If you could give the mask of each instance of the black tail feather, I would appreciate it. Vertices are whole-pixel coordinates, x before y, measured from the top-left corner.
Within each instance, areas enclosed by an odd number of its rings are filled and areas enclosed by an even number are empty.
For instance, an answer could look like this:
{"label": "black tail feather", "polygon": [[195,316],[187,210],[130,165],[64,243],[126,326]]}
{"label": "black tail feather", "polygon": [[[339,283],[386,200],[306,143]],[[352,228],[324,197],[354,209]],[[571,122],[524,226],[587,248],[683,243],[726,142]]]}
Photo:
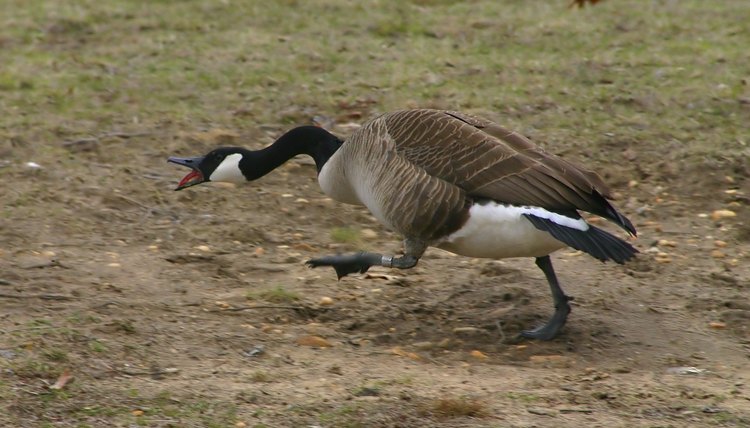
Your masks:
{"label": "black tail feather", "polygon": [[564,243],[577,250],[585,252],[599,260],[604,262],[610,260],[615,262],[621,264],[635,256],[639,251],[627,242],[603,230],[591,225],[584,231],[558,224],[551,220],[535,216],[532,214],[523,214],[537,229],[548,232],[556,239]]}
{"label": "black tail feather", "polygon": [[606,198],[597,192],[593,193],[600,199],[600,203],[604,210],[600,211],[592,212],[605,218],[613,222],[628,232],[631,236],[638,236],[635,227],[629,219],[618,212],[610,203]]}

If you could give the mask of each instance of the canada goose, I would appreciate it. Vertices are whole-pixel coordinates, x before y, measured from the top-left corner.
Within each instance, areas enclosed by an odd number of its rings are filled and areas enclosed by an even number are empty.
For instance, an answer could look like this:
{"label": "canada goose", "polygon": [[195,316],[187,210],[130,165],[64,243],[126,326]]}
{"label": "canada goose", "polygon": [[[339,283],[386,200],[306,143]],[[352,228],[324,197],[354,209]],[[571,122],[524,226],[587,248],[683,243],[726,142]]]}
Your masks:
{"label": "canada goose", "polygon": [[544,326],[521,332],[523,337],[547,340],[552,339],[564,325],[570,310],[569,300],[558,283],[549,254],[567,246],[583,251],[602,261],[611,260],[621,265],[639,252],[628,243],[586,222],[577,211],[585,211],[610,220],[632,235],[636,235],[635,227],[608,202],[609,191],[598,175],[544,151],[522,136],[483,118],[452,111],[416,109],[386,113],[364,124],[345,141],[319,127],[303,126],[290,130],[268,147],[255,151],[234,147],[217,148],[203,157],[185,158],[170,157],[169,161],[193,169],[179,182],[176,191],[208,181],[245,182],[260,178],[296,155],[308,154],[315,160],[321,189],[332,198],[345,203],[363,205],[383,224],[404,236],[404,254],[399,257],[366,252],[320,257],[307,261],[309,267],[332,266],[340,278],[351,273],[363,273],[374,265],[405,269],[415,266],[427,247],[434,246],[464,256],[483,258],[535,257],[549,284],[556,312]]}

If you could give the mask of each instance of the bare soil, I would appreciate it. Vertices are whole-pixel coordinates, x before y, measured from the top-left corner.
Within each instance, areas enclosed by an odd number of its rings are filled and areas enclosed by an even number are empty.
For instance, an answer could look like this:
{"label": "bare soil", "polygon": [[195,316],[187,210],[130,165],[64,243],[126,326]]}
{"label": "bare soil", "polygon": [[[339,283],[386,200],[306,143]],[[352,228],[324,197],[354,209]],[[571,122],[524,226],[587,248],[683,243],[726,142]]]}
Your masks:
{"label": "bare soil", "polygon": [[[625,267],[605,265],[574,251],[560,251],[553,259],[565,290],[575,297],[573,313],[562,335],[551,343],[517,340],[519,330],[543,322],[553,309],[544,278],[531,260],[475,261],[432,249],[412,271],[373,270],[369,274],[337,280],[333,271],[307,269],[302,262],[312,256],[362,248],[398,252],[398,237],[382,229],[364,209],[334,203],[317,189],[314,166],[306,159],[294,160],[258,182],[242,187],[206,185],[180,192],[170,191],[185,170],[163,166],[153,147],[166,137],[157,128],[141,135],[104,137],[87,149],[68,147],[87,162],[11,166],[6,179],[5,201],[30,207],[2,219],[0,260],[2,392],[7,410],[0,418],[10,426],[128,425],[161,426],[579,426],[748,426],[750,422],[750,301],[750,248],[747,219],[747,175],[735,175],[714,200],[705,189],[717,180],[709,178],[686,189],[672,182],[668,188],[622,187],[620,206],[638,225],[640,257]],[[230,142],[259,148],[252,138],[217,129],[171,140],[159,150],[199,155],[207,147]],[[75,379],[58,392],[47,389],[66,368]],[[730,204],[739,215],[714,221],[710,213]]]}

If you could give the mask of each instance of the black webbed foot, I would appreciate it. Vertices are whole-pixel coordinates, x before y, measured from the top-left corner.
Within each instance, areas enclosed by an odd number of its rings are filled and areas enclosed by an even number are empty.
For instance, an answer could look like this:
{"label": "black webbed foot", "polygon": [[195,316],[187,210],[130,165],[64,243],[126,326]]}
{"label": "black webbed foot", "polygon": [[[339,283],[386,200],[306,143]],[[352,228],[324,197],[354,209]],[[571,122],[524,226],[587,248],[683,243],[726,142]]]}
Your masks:
{"label": "black webbed foot", "polygon": [[401,257],[396,257],[386,256],[377,253],[361,252],[353,254],[348,254],[344,255],[340,254],[311,259],[306,262],[309,267],[313,268],[321,266],[330,266],[334,268],[339,279],[349,274],[356,273],[365,273],[372,266],[382,266],[392,268],[408,269],[416,265],[419,259],[411,255],[405,255]]}
{"label": "black webbed foot", "polygon": [[[339,279],[349,274],[358,273],[365,273],[372,265],[380,264],[380,256],[374,257],[366,253],[351,254],[343,255],[342,254],[326,256],[308,260],[305,264],[312,268],[324,266],[330,266],[334,268]],[[377,260],[372,259],[377,258]]]}
{"label": "black webbed foot", "polygon": [[568,316],[571,311],[571,307],[567,302],[573,299],[567,296],[564,296],[567,301],[557,304],[553,315],[546,324],[531,330],[525,330],[520,333],[520,336],[526,338],[546,341],[555,338],[566,322]]}

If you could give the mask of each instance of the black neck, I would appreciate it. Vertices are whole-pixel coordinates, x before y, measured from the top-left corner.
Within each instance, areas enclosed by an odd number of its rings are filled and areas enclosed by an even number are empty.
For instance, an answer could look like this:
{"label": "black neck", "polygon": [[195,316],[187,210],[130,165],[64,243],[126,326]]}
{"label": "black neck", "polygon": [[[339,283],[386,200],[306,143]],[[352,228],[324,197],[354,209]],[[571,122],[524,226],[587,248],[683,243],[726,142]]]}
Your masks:
{"label": "black neck", "polygon": [[314,126],[302,126],[293,129],[284,134],[268,147],[257,151],[246,151],[240,164],[240,168],[248,180],[254,180],[263,176],[297,155],[304,154],[311,156],[315,162],[318,174],[329,159],[343,143],[340,139],[322,128]]}

